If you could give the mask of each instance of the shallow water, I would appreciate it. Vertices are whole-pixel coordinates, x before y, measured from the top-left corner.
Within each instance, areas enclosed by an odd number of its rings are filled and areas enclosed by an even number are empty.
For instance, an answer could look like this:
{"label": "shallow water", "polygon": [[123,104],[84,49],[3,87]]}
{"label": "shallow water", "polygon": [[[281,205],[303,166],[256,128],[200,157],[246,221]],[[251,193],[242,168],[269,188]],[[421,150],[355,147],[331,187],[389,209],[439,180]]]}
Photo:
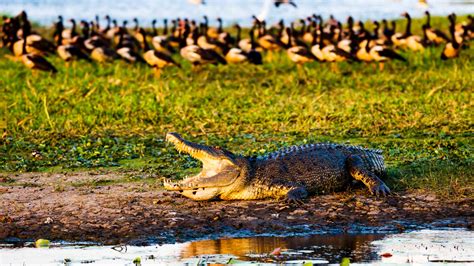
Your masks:
{"label": "shallow water", "polygon": [[[133,259],[140,257],[142,265],[196,265],[200,263],[226,263],[231,259],[235,262],[256,262],[281,263],[296,262],[290,265],[303,265],[302,261],[324,264],[337,264],[344,258],[350,258],[352,264],[398,264],[413,263],[421,265],[444,261],[462,265],[461,260],[465,264],[474,263],[474,231],[456,230],[423,230],[399,234],[385,235],[318,235],[302,237],[263,237],[208,240],[166,245],[155,245],[142,247],[130,246],[124,247],[98,246],[84,246],[61,244],[57,244],[50,248],[0,248],[0,265],[63,265],[67,261],[66,265],[133,265]],[[281,248],[281,254],[277,256],[268,256],[275,248]]]}
{"label": "shallow water", "polygon": [[273,23],[281,19],[290,20],[307,16],[317,12],[327,18],[331,13],[339,19],[344,19],[349,15],[361,20],[388,18],[399,18],[402,12],[408,11],[414,16],[422,16],[427,7],[433,14],[444,15],[454,12],[461,14],[474,14],[474,0],[428,0],[428,6],[419,4],[418,0],[294,0],[298,5],[298,9],[288,5],[277,8],[272,5],[272,0],[206,0],[207,5],[192,5],[189,0],[137,0],[133,1],[127,0],[102,0],[98,1],[90,0],[0,0],[0,12],[11,14],[16,14],[25,9],[32,19],[43,24],[51,24],[60,13],[67,18],[91,19],[97,14],[102,15],[109,14],[113,17],[120,20],[126,19],[130,20],[135,17],[148,24],[153,19],[184,17],[196,19],[201,19],[203,15],[207,15],[211,18],[223,17],[227,25],[237,22],[248,26],[252,15],[257,15],[268,20]]}

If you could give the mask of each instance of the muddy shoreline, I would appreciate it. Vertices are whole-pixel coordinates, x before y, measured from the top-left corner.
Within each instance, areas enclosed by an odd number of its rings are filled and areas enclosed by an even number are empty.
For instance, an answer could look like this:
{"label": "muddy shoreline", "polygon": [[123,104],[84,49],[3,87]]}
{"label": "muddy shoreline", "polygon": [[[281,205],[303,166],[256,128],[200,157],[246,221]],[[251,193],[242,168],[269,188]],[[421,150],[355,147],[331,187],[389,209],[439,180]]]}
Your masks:
{"label": "muddy shoreline", "polygon": [[455,200],[441,199],[428,191],[408,191],[394,194],[385,198],[376,198],[369,195],[364,189],[312,197],[301,206],[290,206],[282,202],[268,201],[227,201],[195,202],[174,193],[163,191],[159,181],[144,177],[145,182],[135,179],[131,183],[123,180],[132,173],[102,172],[96,171],[60,174],[40,173],[8,174],[0,174],[0,242],[16,243],[43,238],[51,240],[74,241],[89,241],[104,244],[125,244],[136,245],[172,243],[200,239],[230,236],[278,235],[341,233],[378,233],[401,232],[407,230],[421,228],[451,227],[474,228],[474,199],[461,199]]}

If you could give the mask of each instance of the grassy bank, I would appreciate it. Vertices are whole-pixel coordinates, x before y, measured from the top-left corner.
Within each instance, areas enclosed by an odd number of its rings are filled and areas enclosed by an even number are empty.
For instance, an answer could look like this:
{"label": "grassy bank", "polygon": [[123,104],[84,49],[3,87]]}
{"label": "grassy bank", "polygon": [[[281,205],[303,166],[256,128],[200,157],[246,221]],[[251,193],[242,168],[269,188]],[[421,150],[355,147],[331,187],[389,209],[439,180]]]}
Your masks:
{"label": "grassy bank", "polygon": [[[421,188],[432,189],[443,195],[473,196],[473,120],[474,54],[473,49],[463,50],[459,59],[444,62],[439,59],[441,48],[428,48],[423,54],[404,52],[409,63],[389,62],[381,73],[374,65],[358,63],[340,63],[334,71],[328,64],[314,63],[305,65],[304,70],[297,70],[283,52],[261,66],[245,65],[207,66],[198,71],[191,70],[191,66],[183,61],[183,69],[166,69],[159,80],[154,77],[151,70],[144,66],[132,66],[122,62],[106,65],[89,64],[81,61],[67,66],[56,57],[48,58],[60,70],[57,75],[41,73],[33,74],[20,63],[5,59],[6,50],[0,51],[0,83],[4,134],[0,145],[0,170],[5,172],[28,171],[64,171],[87,168],[107,167],[153,172],[158,176],[179,177],[199,166],[196,161],[180,155],[162,142],[165,132],[176,131],[193,140],[224,147],[244,155],[261,154],[286,146],[321,141],[348,143],[383,149],[389,166],[390,184],[396,189]],[[433,22],[439,26],[443,21],[438,19]],[[413,27],[418,28],[420,22],[416,21]]]}

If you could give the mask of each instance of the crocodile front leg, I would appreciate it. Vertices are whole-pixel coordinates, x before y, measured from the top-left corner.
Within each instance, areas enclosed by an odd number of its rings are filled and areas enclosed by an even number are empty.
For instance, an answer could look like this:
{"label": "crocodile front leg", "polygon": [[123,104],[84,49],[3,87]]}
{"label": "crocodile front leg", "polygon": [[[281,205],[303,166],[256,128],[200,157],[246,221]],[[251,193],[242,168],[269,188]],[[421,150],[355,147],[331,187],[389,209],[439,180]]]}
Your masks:
{"label": "crocodile front leg", "polygon": [[385,196],[390,193],[390,190],[382,180],[373,173],[365,168],[362,158],[356,155],[352,155],[347,158],[346,164],[347,163],[348,170],[351,176],[355,179],[364,183],[368,188],[371,194],[376,194],[378,197],[380,193]]}
{"label": "crocodile front leg", "polygon": [[307,190],[303,187],[294,187],[287,192],[285,200],[290,203],[296,203],[301,204],[303,199],[305,199],[308,195],[308,194]]}

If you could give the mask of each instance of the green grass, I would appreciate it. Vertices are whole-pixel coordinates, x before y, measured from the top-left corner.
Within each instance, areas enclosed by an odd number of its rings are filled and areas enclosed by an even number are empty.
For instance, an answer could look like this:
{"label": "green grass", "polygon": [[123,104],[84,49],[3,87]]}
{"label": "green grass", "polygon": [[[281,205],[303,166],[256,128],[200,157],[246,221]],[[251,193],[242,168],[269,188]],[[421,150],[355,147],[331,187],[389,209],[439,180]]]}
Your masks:
{"label": "green grass", "polygon": [[[409,63],[389,62],[381,73],[374,65],[341,63],[334,72],[328,64],[313,63],[305,65],[303,72],[297,70],[284,53],[274,56],[274,60],[261,66],[246,65],[208,66],[199,71],[192,71],[190,65],[182,61],[183,69],[170,68],[165,70],[160,79],[154,77],[151,70],[144,66],[131,66],[121,62],[108,65],[101,65],[78,62],[68,67],[55,56],[48,59],[60,70],[57,75],[39,73],[34,75],[20,63],[2,58],[8,51],[0,50],[0,81],[3,136],[0,141],[0,170],[5,172],[26,171],[61,171],[75,169],[106,167],[144,171],[167,177],[180,177],[196,170],[198,163],[185,156],[180,156],[162,140],[166,132],[176,131],[193,140],[212,145],[218,145],[244,155],[261,154],[286,146],[311,142],[327,141],[356,144],[383,149],[389,166],[389,184],[397,190],[424,188],[449,196],[473,196],[473,117],[474,53],[472,49],[462,50],[460,58],[444,62],[439,59],[441,47],[428,49],[422,54],[403,52]],[[444,29],[448,26],[445,19],[434,18],[432,24]],[[39,151],[43,155],[39,159],[32,156],[32,151]],[[414,29],[419,29],[420,21],[414,21]],[[398,29],[404,28],[400,22]]]}

